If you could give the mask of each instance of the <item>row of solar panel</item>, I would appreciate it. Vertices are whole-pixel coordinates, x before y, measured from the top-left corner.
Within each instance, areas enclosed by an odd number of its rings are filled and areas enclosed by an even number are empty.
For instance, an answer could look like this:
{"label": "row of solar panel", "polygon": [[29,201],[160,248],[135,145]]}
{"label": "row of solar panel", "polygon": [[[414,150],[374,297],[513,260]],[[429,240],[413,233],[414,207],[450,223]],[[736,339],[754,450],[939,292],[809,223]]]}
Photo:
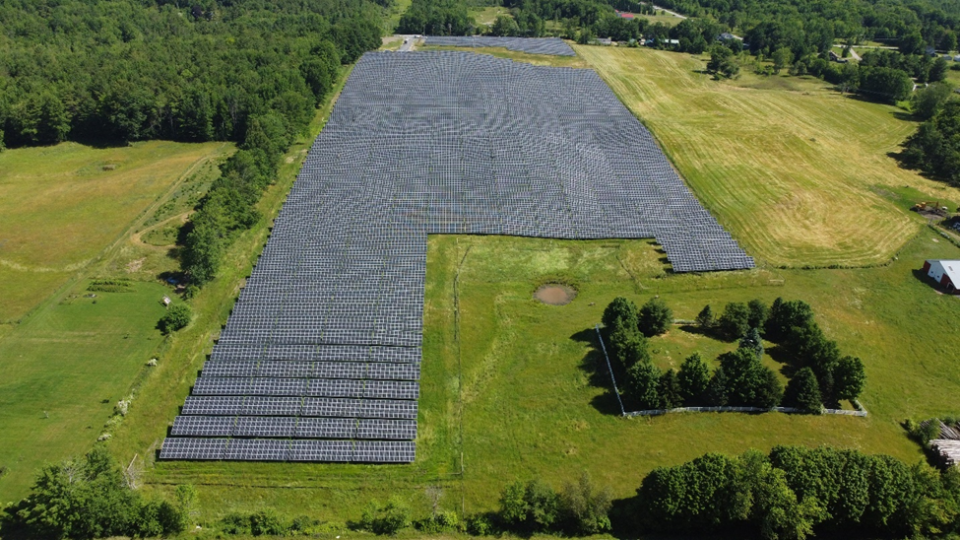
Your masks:
{"label": "row of solar panel", "polygon": [[232,361],[210,360],[204,364],[202,372],[203,376],[232,377],[287,377],[337,379],[369,379],[419,381],[419,364],[405,364],[358,362],[313,362],[291,361]]}
{"label": "row of solar panel", "polygon": [[341,398],[283,397],[261,396],[191,396],[187,397],[181,411],[181,415],[223,416],[283,416],[398,419],[417,419],[417,402],[412,400],[361,399]]}
{"label": "row of solar panel", "polygon": [[416,400],[419,396],[419,384],[414,381],[289,378],[252,377],[248,378],[201,375],[197,380],[193,390],[193,395],[297,396]]}
{"label": "row of solar panel", "polygon": [[160,460],[221,460],[266,461],[408,463],[415,460],[415,447],[413,442],[401,441],[352,441],[316,440],[240,439],[168,437],[164,441],[160,451]]}
{"label": "row of solar panel", "polygon": [[178,416],[175,421],[170,433],[175,436],[228,437],[343,439],[412,440],[416,437],[417,424],[415,420],[356,419],[348,418],[286,417],[210,416]]}

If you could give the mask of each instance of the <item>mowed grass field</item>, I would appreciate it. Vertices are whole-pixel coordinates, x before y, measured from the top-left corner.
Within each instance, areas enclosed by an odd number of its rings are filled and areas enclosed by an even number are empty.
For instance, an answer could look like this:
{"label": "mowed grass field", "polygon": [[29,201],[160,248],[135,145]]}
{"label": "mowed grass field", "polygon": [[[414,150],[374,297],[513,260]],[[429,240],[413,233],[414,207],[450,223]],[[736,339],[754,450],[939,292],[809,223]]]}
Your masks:
{"label": "mowed grass field", "polygon": [[16,321],[98,256],[130,226],[132,221],[160,198],[188,171],[199,163],[223,154],[229,146],[220,143],[188,144],[155,141],[114,148],[96,148],[67,142],[56,146],[6,150],[0,154],[0,248],[0,323]]}
{"label": "mowed grass field", "polygon": [[839,94],[818,79],[778,76],[763,78],[749,73],[751,66],[744,66],[740,80],[717,82],[703,72],[707,58],[654,50],[573,45],[576,51],[611,87],[622,101],[650,128],[678,170],[702,202],[750,254],[763,263],[785,267],[870,265],[887,261],[921,226],[876,193],[876,186],[912,186],[934,199],[957,199],[957,191],[900,168],[888,153],[899,151],[899,144],[918,127],[898,108]]}

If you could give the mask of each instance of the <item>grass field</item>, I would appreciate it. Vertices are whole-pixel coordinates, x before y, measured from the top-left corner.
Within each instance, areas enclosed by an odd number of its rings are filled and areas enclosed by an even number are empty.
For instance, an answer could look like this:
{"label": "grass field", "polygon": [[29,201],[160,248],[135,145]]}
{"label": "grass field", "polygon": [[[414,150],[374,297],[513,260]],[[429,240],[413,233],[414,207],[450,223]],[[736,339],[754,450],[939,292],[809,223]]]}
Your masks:
{"label": "grass field", "polygon": [[0,479],[0,501],[9,502],[24,494],[38,467],[88,450],[104,430],[104,423],[113,412],[114,405],[128,394],[132,384],[161,343],[162,335],[153,327],[165,311],[160,299],[169,293],[169,288],[153,283],[131,282],[126,292],[87,291],[89,280],[83,280],[47,304],[0,342],[0,432],[5,434],[0,449],[0,466],[8,470]]}
{"label": "grass field", "polygon": [[898,150],[898,145],[917,128],[915,123],[904,119],[903,110],[838,94],[820,80],[791,77],[761,77],[745,72],[739,80],[718,82],[699,72],[705,68],[705,58],[645,49],[575,46],[576,51],[602,76],[624,102],[652,130],[670,158],[703,203],[756,259],[775,266],[867,265],[887,261],[921,226],[874,191],[877,186],[912,186],[931,198],[958,198],[957,191],[900,168],[887,154]]}
{"label": "grass field", "polygon": [[228,146],[220,143],[200,144],[157,142],[138,143],[128,147],[96,148],[70,143],[49,147],[14,149],[0,153],[0,232],[0,323],[17,320],[100,255],[125,232],[133,220],[164,195],[192,167],[222,154]]}

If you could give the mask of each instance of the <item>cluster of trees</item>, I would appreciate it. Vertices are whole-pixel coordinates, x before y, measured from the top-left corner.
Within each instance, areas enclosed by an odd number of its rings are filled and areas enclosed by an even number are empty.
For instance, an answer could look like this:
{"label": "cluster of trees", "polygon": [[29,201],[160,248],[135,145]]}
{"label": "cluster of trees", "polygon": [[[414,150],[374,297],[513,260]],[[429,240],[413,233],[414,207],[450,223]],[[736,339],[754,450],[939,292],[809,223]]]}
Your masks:
{"label": "cluster of trees", "polygon": [[526,483],[518,481],[507,486],[501,493],[499,510],[496,516],[499,526],[505,530],[527,535],[538,533],[563,533],[570,536],[588,536],[610,530],[611,526],[609,514],[612,504],[612,494],[609,489],[596,489],[587,473],[583,473],[577,482],[566,482],[558,493],[548,484],[540,480],[532,480]]}
{"label": "cluster of trees", "polygon": [[854,450],[841,450],[825,447],[814,449],[778,446],[767,455],[752,450],[734,458],[716,454],[708,454],[680,466],[656,469],[645,477],[637,493],[634,515],[638,530],[666,532],[707,533],[749,529],[749,535],[772,539],[803,539],[820,532],[855,532],[859,535],[883,537],[920,537],[930,534],[954,534],[960,531],[960,472],[954,467],[942,473],[922,464],[910,466],[892,457],[866,455]]}
{"label": "cluster of trees", "polygon": [[797,58],[816,52],[826,52],[838,39],[852,44],[868,40],[882,41],[897,46],[906,54],[920,54],[928,46],[943,50],[956,49],[957,31],[960,26],[960,6],[928,0],[909,1],[897,0],[880,3],[863,0],[845,1],[833,0],[799,3],[782,0],[744,0],[734,3],[724,0],[664,0],[658,4],[679,11],[692,17],[711,18],[744,37],[753,52],[761,52],[768,58],[773,51],[783,47],[791,49]]}
{"label": "cluster of trees", "polygon": [[454,36],[471,35],[476,32],[476,24],[473,18],[469,16],[467,4],[453,0],[413,0],[410,6],[402,16],[397,29],[397,33],[445,36],[450,35]]}
{"label": "cluster of trees", "polygon": [[[779,405],[798,408],[811,413],[819,413],[824,403],[832,404],[841,399],[856,400],[866,380],[860,358],[841,356],[836,342],[827,339],[814,320],[811,306],[801,301],[784,301],[779,297],[770,307],[756,299],[747,303],[729,302],[717,318],[710,307],[706,305],[697,316],[696,323],[704,333],[728,341],[739,341],[737,350],[720,355],[717,359],[719,365],[713,372],[698,353],[685,359],[679,370],[661,370],[652,363],[646,338],[665,332],[672,320],[672,313],[662,300],[656,297],[639,309],[628,299],[620,297],[609,303],[603,314],[605,339],[617,379],[625,381],[623,391],[643,410],[666,409],[684,406],[744,406],[771,408]],[[779,344],[778,352],[796,371],[785,390],[772,370],[762,364],[764,339]]]}
{"label": "cluster of trees", "polygon": [[131,488],[121,468],[104,447],[99,446],[83,457],[44,467],[37,476],[30,495],[18,503],[3,508],[0,518],[0,535],[4,538],[60,538],[87,539],[111,537],[150,537],[174,535],[184,531],[190,520],[195,518],[197,513],[197,492],[190,486],[179,486],[176,491],[176,504],[161,500],[148,500]]}
{"label": "cluster of trees", "polygon": [[[40,0],[33,2],[4,2],[0,7],[0,72],[8,76],[0,77],[0,127],[6,147],[56,143],[66,140],[129,141],[160,138],[184,141],[244,140],[253,119],[269,113],[281,118],[287,131],[301,131],[333,81],[317,64],[317,54],[333,56],[336,63],[353,61],[364,51],[379,45],[382,7],[367,0],[320,0],[313,2],[245,0],[208,2],[191,10],[190,4],[133,0]],[[323,45],[326,41],[337,44],[332,51]]]}
{"label": "cluster of trees", "polygon": [[954,97],[953,89],[946,85],[939,85],[927,89],[917,94],[916,101],[922,114],[929,115],[928,119],[920,125],[916,133],[904,142],[904,149],[900,156],[903,163],[908,167],[920,170],[932,176],[946,181],[955,186],[960,186],[960,102]]}

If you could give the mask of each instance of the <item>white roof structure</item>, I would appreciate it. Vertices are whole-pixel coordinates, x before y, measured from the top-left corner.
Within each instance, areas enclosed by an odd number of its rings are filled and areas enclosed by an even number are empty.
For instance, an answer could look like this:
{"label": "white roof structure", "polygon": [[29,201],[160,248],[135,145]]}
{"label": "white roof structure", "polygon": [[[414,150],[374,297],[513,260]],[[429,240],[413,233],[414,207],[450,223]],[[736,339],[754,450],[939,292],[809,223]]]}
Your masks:
{"label": "white roof structure", "polygon": [[932,267],[935,265],[940,265],[943,271],[942,273],[948,276],[948,277],[955,287],[960,287],[960,260],[928,260]]}

